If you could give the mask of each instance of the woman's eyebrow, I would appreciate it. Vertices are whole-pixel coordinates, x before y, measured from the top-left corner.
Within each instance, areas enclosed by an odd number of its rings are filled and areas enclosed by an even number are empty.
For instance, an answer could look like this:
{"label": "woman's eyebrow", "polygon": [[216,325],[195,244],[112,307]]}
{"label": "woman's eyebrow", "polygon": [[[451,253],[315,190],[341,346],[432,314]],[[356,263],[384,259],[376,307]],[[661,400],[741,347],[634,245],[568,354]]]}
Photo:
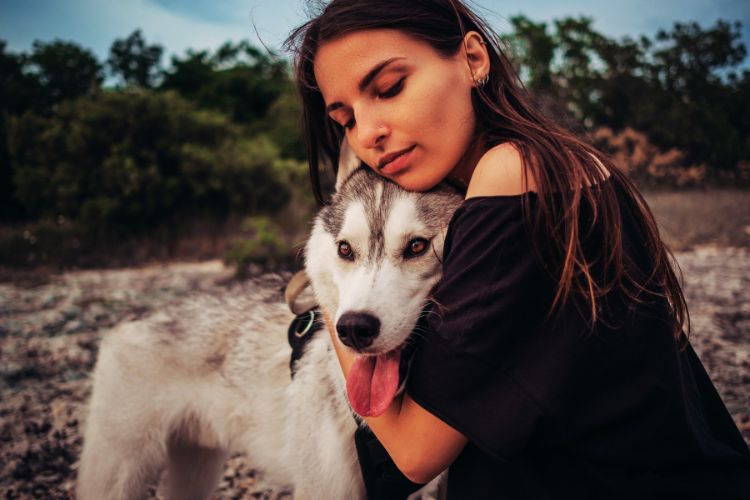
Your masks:
{"label": "woman's eyebrow", "polygon": [[[367,87],[377,76],[382,70],[392,63],[398,60],[404,59],[404,57],[394,57],[385,60],[377,64],[371,69],[367,73],[360,81],[358,85],[358,89],[360,92],[364,91]],[[343,106],[343,103],[337,101],[326,106],[326,113],[329,113]]]}

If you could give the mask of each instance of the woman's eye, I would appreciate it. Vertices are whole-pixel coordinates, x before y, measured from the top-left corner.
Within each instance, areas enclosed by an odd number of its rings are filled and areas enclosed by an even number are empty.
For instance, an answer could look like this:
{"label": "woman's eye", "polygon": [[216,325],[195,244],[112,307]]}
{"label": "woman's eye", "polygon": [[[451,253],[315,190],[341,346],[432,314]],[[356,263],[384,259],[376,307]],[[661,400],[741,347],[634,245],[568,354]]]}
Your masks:
{"label": "woman's eye", "polygon": [[342,241],[338,243],[338,255],[342,258],[349,260],[353,260],[353,251],[350,245],[346,241]]}
{"label": "woman's eye", "polygon": [[424,253],[429,247],[429,241],[423,238],[413,238],[407,245],[405,249],[404,256],[406,258],[410,258],[418,256]]}
{"label": "woman's eye", "polygon": [[406,77],[402,77],[399,81],[384,92],[378,94],[378,97],[383,98],[388,98],[393,97],[398,94],[401,90],[405,81]]}

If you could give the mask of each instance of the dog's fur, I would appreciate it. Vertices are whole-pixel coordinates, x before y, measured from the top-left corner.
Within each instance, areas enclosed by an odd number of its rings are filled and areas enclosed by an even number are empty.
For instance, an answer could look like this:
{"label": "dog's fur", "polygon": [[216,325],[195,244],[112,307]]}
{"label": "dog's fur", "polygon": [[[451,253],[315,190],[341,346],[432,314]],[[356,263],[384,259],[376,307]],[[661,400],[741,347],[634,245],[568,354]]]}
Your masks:
{"label": "dog's fur", "polygon": [[[103,339],[96,368],[78,480],[78,498],[86,500],[141,498],[166,466],[171,499],[207,498],[217,485],[227,454],[242,450],[277,483],[294,487],[295,498],[346,499],[366,498],[353,439],[356,423],[348,404],[345,383],[327,330],[320,330],[306,347],[292,381],[289,370],[290,350],[285,334],[293,316],[284,304],[270,300],[272,292],[259,290],[249,296],[197,297],[142,320],[121,325]],[[440,272],[443,241],[448,222],[462,198],[450,188],[440,187],[428,193],[408,193],[366,169],[357,167],[359,162],[350,157],[340,168],[334,202],[318,213],[306,249],[306,268],[318,303],[337,321],[346,311],[365,311],[381,320],[382,330],[368,352],[383,353],[407,342]],[[430,240],[431,249],[418,258],[404,259],[403,249],[414,236]],[[339,258],[336,244],[345,238],[357,255],[353,262]]]}

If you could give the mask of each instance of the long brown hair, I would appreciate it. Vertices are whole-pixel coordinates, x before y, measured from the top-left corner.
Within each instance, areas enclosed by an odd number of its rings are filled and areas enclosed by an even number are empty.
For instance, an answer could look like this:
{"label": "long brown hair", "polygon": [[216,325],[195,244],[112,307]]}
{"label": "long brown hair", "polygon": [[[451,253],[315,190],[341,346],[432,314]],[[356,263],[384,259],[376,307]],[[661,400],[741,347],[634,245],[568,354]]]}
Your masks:
{"label": "long brown hair", "polygon": [[[295,54],[295,75],[302,104],[304,128],[312,186],[317,200],[324,203],[320,168],[325,165],[336,168],[344,128],[327,118],[324,101],[316,83],[313,65],[319,44],[342,35],[365,29],[395,29],[427,43],[442,57],[451,57],[463,48],[464,35],[469,31],[477,31],[486,42],[490,61],[489,82],[472,90],[472,101],[477,120],[476,135],[488,148],[506,142],[514,144],[522,155],[525,165],[525,175],[533,178],[538,201],[535,211],[530,210],[529,197],[524,197],[524,213],[533,232],[536,249],[542,255],[558,285],[550,313],[558,310],[574,295],[583,297],[591,327],[605,319],[603,303],[615,291],[635,303],[665,298],[674,327],[674,335],[678,339],[683,328],[689,331],[689,316],[672,255],[661,241],[654,218],[645,201],[629,179],[603,154],[539,112],[499,45],[498,38],[484,21],[459,0],[334,0],[321,8],[315,17],[295,30],[287,40],[287,45]],[[626,265],[622,239],[620,207],[615,190],[620,187],[627,201],[635,221],[648,262],[645,274],[632,272]],[[601,240],[595,255],[585,251],[583,242],[593,234]],[[584,209],[589,217],[580,217]]]}

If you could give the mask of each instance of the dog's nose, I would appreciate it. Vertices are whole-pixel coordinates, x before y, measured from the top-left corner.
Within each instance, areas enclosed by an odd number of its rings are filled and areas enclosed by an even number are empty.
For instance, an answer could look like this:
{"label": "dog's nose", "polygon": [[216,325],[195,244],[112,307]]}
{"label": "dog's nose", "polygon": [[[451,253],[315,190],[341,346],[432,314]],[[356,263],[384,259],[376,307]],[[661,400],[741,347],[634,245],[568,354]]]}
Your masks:
{"label": "dog's nose", "polygon": [[336,328],[339,337],[345,345],[356,350],[361,350],[371,345],[379,333],[380,321],[375,317],[369,314],[356,312],[358,313],[346,313],[340,317],[337,323]]}

